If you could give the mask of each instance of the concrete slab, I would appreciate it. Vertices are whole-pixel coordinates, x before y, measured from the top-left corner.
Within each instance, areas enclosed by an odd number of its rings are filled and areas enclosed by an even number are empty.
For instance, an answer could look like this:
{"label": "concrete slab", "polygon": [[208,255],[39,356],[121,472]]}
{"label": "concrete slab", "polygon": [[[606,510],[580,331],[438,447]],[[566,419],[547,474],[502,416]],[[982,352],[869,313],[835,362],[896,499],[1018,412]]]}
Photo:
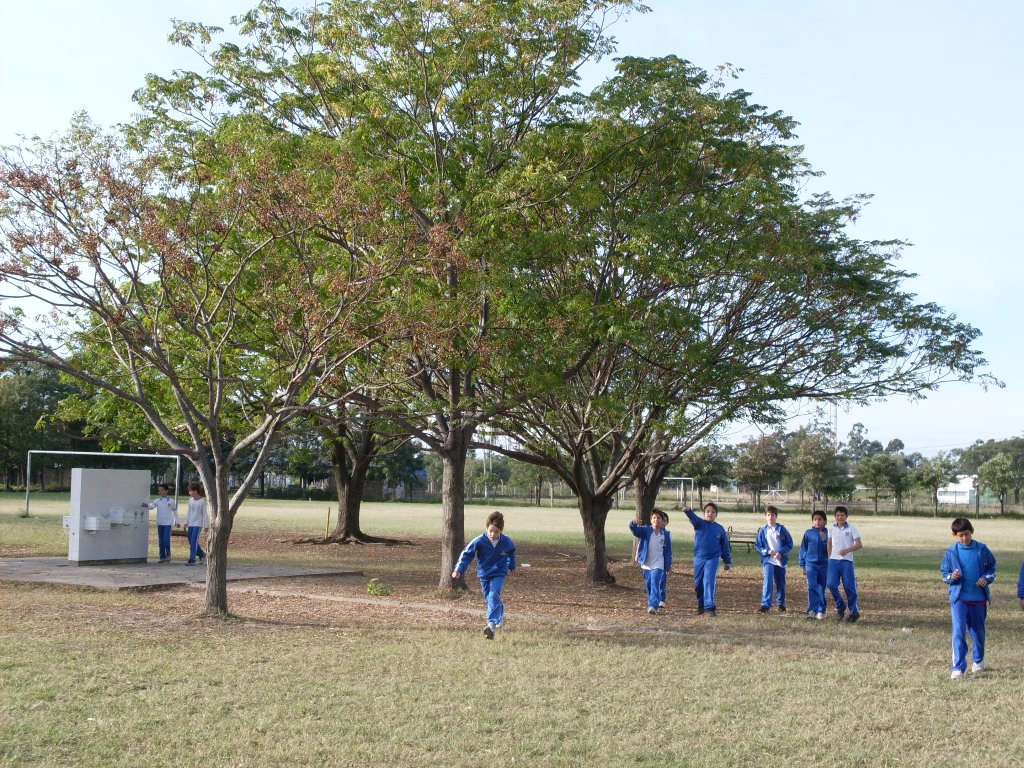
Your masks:
{"label": "concrete slab", "polygon": [[[0,558],[0,581],[8,581],[63,584],[112,591],[182,585],[203,585],[206,581],[206,565],[187,566],[184,561],[163,563],[152,562],[127,564],[81,565],[61,557],[35,557],[31,558]],[[362,571],[331,568],[317,568],[264,565],[234,564],[229,561],[227,568],[227,581],[315,576],[363,576]]]}

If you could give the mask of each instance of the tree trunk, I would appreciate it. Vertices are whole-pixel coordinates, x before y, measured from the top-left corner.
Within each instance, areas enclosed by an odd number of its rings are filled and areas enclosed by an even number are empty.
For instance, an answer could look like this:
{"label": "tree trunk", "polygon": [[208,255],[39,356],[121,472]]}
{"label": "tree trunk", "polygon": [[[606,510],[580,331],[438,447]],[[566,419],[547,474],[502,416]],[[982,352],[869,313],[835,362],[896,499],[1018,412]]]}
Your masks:
{"label": "tree trunk", "polygon": [[645,471],[636,474],[634,478],[635,496],[636,520],[646,525],[650,523],[652,511],[655,507],[660,486],[660,481],[652,482]]}
{"label": "tree trunk", "polygon": [[228,543],[234,519],[229,514],[229,494],[227,488],[227,478],[226,473],[223,478],[216,477],[217,486],[213,495],[207,498],[208,512],[210,519],[209,535],[206,542],[207,556],[207,581],[205,597],[205,607],[207,613],[224,615],[228,614],[228,607],[226,583],[226,571],[228,556]]}
{"label": "tree trunk", "polygon": [[454,446],[441,455],[443,468],[442,489],[442,536],[441,569],[439,587],[443,589],[452,588],[466,589],[465,578],[453,579],[451,575],[461,553],[465,546],[465,471],[468,439],[453,432]]}
{"label": "tree trunk", "polygon": [[341,440],[333,440],[331,446],[332,470],[339,507],[339,512],[336,525],[329,538],[336,542],[361,541],[364,537],[360,524],[361,503],[371,459],[363,458],[354,462],[350,470],[346,452]]}
{"label": "tree trunk", "polygon": [[615,579],[608,570],[605,536],[605,526],[608,513],[612,507],[613,498],[608,496],[591,496],[583,493],[577,497],[585,534],[587,563],[585,580],[589,585],[615,584]]}

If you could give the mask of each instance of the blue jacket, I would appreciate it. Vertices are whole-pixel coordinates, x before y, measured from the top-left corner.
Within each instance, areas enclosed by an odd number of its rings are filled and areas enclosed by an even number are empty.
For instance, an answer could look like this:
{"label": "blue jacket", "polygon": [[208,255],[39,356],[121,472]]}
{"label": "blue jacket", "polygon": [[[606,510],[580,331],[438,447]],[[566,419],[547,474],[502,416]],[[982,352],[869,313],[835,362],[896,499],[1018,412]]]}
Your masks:
{"label": "blue jacket", "polygon": [[1021,571],[1019,578],[1018,585],[1018,598],[1024,601],[1024,564],[1022,564]]}
{"label": "blue jacket", "polygon": [[812,528],[807,530],[803,536],[799,552],[799,566],[803,571],[809,566],[825,566],[828,562],[828,538],[821,536],[818,529]]}
{"label": "blue jacket", "polygon": [[694,550],[695,560],[708,560],[721,558],[726,564],[731,566],[731,547],[726,529],[716,522],[710,522],[698,516],[690,509],[683,510],[695,529]]}
{"label": "blue jacket", "polygon": [[[629,524],[629,528],[633,535],[640,540],[637,557],[637,562],[643,565],[647,557],[650,539],[654,531],[653,526],[649,525],[641,525],[632,520]],[[672,566],[672,556],[671,533],[666,529],[661,529],[664,536],[664,570],[669,571]]]}
{"label": "blue jacket", "polygon": [[[961,587],[960,579],[951,580],[951,573],[955,570],[963,571],[957,552],[957,545],[953,544],[946,552],[941,563],[941,571],[943,579],[948,585],[950,604],[955,603],[959,598]],[[996,579],[996,560],[987,546],[977,540],[973,541],[980,549],[979,553],[981,568],[981,575],[990,584]],[[987,584],[983,589],[986,601],[991,603],[990,590]]]}
{"label": "blue jacket", "polygon": [[794,544],[792,537],[786,528],[780,524],[777,525],[780,542],[779,544],[780,548],[781,560],[776,560],[770,556],[770,549],[767,538],[769,526],[767,524],[760,528],[755,539],[755,549],[760,553],[762,565],[770,563],[774,565],[778,564],[784,567],[787,565],[789,553],[792,549]]}
{"label": "blue jacket", "polygon": [[464,574],[473,558],[477,557],[477,570],[479,578],[486,579],[501,576],[507,576],[508,572],[515,569],[515,544],[508,536],[501,534],[497,543],[492,545],[485,532],[471,541],[462,552],[455,569],[460,574]]}

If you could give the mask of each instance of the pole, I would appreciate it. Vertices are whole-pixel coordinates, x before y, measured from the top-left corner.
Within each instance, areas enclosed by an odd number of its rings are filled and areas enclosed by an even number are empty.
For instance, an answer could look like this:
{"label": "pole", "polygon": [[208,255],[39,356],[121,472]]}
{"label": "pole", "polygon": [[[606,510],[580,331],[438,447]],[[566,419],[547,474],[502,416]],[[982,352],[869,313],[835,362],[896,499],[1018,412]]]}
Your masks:
{"label": "pole", "polygon": [[327,518],[325,532],[325,539],[330,537],[330,524],[331,508],[332,507],[328,506],[327,511]]}

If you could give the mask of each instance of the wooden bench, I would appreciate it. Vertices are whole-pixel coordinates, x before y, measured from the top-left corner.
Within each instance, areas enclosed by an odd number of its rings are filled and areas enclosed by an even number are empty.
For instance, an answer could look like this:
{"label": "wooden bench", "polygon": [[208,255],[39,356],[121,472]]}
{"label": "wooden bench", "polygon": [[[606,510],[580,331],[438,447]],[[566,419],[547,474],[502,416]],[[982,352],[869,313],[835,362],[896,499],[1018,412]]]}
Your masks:
{"label": "wooden bench", "polygon": [[753,549],[757,535],[756,531],[751,532],[745,531],[736,531],[730,525],[727,529],[727,533],[731,545],[740,544],[745,544],[748,553]]}

